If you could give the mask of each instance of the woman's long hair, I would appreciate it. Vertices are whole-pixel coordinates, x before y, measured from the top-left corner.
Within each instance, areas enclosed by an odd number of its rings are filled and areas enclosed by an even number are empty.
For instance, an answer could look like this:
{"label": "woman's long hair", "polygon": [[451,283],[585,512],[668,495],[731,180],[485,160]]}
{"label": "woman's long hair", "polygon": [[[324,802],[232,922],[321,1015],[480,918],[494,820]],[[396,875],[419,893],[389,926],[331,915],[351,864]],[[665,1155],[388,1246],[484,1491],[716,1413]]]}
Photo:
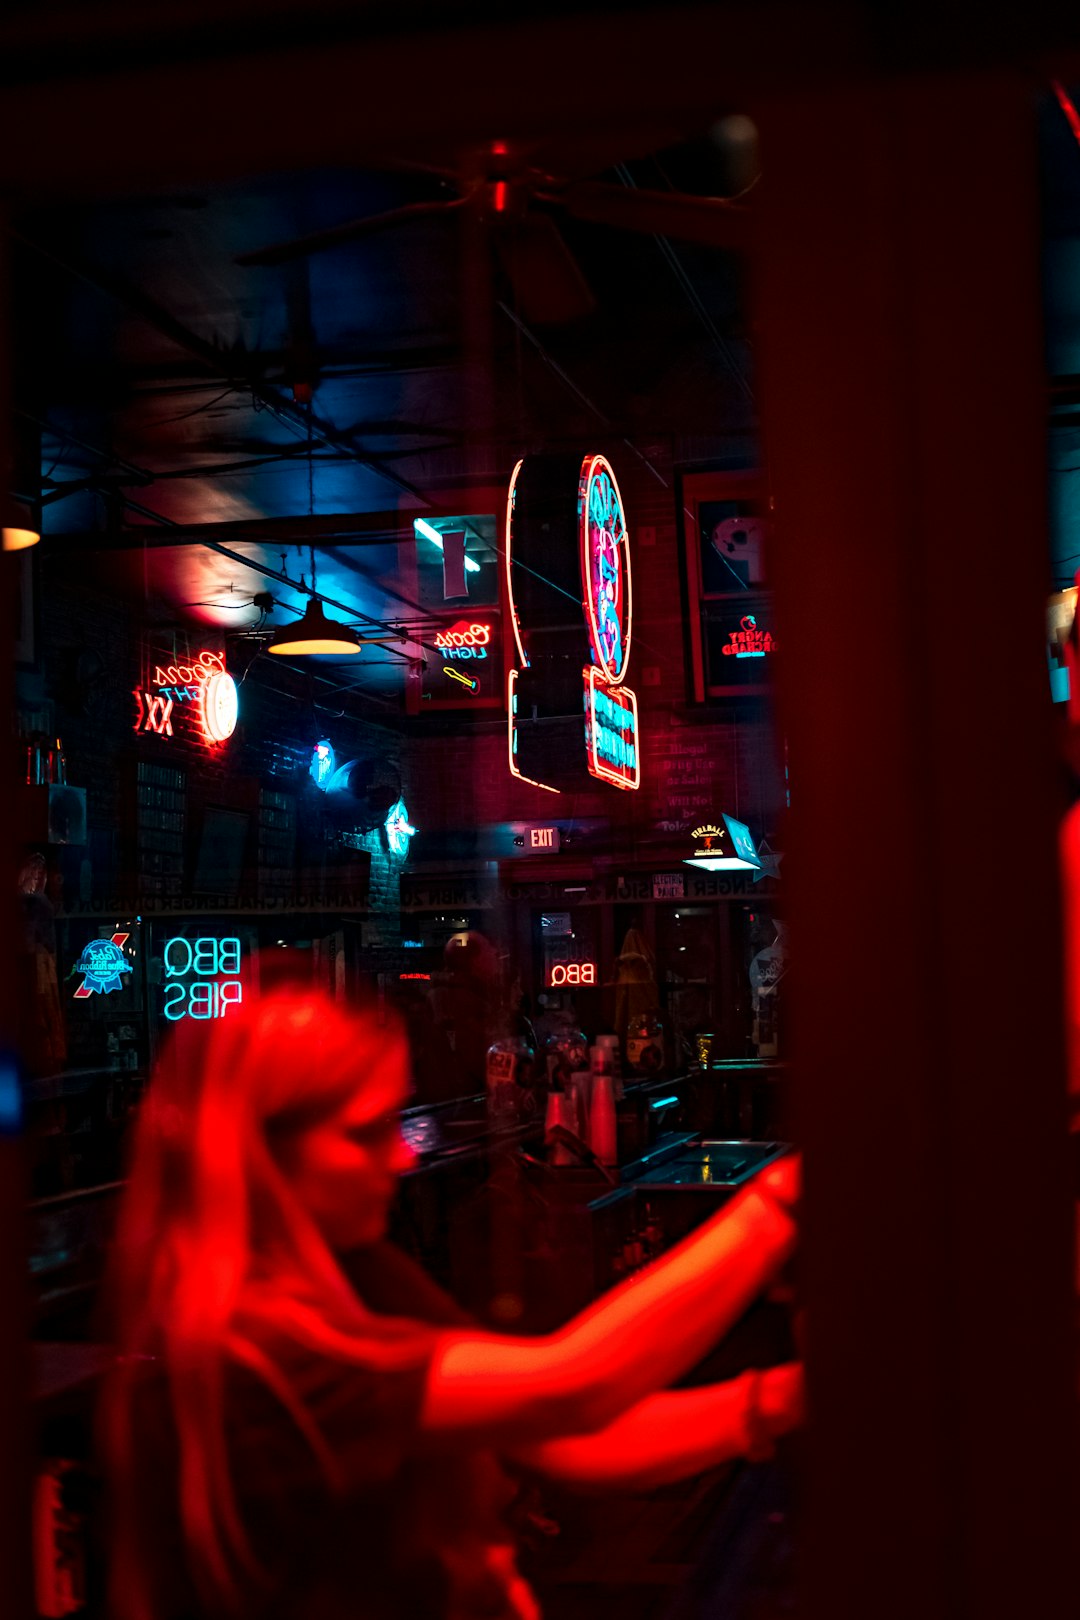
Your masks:
{"label": "woman's long hair", "polygon": [[119,1356],[103,1405],[103,1437],[113,1486],[115,1602],[122,1620],[152,1620],[152,1596],[136,1527],[140,1482],[135,1438],[137,1393],[152,1358],[164,1375],[178,1451],[180,1521],[192,1579],[202,1599],[222,1610],[238,1603],[244,1578],[259,1576],[230,1481],[224,1399],[226,1362],[237,1362],[261,1376],[292,1414],[334,1482],[334,1458],[267,1346],[289,1339],[344,1361],[388,1368],[405,1365],[418,1354],[416,1325],[372,1316],[350,1290],[329,1247],[279,1166],[273,1144],[330,1115],[381,1066],[408,1062],[399,1026],[348,1011],[319,993],[280,990],[230,1012],[207,1029],[194,1064],[183,1063],[175,1044],[157,1069],[137,1124],[130,1178],[121,1203],[108,1297],[116,1319]]}

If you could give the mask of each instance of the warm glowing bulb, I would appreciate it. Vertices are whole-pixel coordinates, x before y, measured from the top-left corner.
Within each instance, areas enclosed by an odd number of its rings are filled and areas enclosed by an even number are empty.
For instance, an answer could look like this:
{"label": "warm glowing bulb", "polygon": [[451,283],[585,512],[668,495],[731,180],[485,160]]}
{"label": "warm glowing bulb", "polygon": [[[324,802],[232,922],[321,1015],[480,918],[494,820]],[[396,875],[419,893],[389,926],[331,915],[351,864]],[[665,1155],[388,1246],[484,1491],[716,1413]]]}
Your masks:
{"label": "warm glowing bulb", "polygon": [[238,694],[236,684],[231,675],[224,672],[212,674],[203,684],[203,722],[207,737],[212,742],[222,742],[232,735],[238,719]]}
{"label": "warm glowing bulb", "polygon": [[33,529],[18,527],[5,527],[2,531],[2,550],[7,551],[16,551],[28,548],[40,542],[40,533]]}

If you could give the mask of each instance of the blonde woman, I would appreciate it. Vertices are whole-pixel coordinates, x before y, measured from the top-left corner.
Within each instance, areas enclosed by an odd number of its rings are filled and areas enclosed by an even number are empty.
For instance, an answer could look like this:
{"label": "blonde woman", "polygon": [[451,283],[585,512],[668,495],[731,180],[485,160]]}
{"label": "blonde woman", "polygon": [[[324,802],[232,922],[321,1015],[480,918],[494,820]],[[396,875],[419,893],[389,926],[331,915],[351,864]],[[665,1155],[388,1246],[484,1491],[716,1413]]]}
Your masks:
{"label": "blonde woman", "polygon": [[800,1369],[782,1366],[723,1385],[665,1392],[726,1331],[787,1261],[795,1244],[796,1161],[777,1162],[689,1239],[551,1334],[527,1339],[477,1329],[383,1236],[398,1177],[413,1162],[397,1122],[410,1085],[403,1033],[311,993],[277,992],[229,1015],[212,1028],[196,1068],[162,1067],[142,1115],[120,1224],[113,1283],[121,1350],[102,1413],[113,1495],[113,1613],[117,1620],[176,1620],[234,1614],[253,1620],[481,1620],[537,1620],[536,1598],[518,1572],[505,1512],[513,1493],[501,1463],[513,1462],[583,1486],[636,1488],[679,1478],[740,1453],[761,1454],[800,1418]]}

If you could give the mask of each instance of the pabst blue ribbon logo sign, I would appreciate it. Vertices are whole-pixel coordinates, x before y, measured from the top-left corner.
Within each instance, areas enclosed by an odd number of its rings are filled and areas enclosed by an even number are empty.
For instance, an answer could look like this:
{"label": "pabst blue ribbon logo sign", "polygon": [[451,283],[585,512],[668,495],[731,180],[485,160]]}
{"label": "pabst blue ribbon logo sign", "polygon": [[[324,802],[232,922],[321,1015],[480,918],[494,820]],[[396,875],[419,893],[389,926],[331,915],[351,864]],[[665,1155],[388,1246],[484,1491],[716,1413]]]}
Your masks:
{"label": "pabst blue ribbon logo sign", "polygon": [[133,971],[121,948],[129,937],[128,933],[114,933],[110,939],[91,940],[85,946],[73,971],[83,975],[83,982],[74,993],[74,999],[85,999],[95,993],[107,994],[122,988],[122,975]]}

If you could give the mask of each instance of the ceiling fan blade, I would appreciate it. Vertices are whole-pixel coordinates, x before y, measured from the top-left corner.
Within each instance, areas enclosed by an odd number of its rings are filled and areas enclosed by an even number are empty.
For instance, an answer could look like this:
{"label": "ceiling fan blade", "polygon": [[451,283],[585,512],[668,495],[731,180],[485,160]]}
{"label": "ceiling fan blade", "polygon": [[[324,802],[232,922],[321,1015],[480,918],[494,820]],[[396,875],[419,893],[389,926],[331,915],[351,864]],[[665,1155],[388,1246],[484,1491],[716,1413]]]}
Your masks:
{"label": "ceiling fan blade", "polygon": [[265,266],[280,264],[358,240],[382,230],[449,213],[461,207],[467,199],[459,198],[410,204],[378,214],[367,216],[252,252],[237,256],[235,262],[244,266],[256,265]]}
{"label": "ceiling fan blade", "polygon": [[637,232],[660,235],[722,249],[745,250],[750,244],[752,211],[725,199],[692,196],[684,193],[647,190],[597,182],[575,182],[551,196],[575,218]]}
{"label": "ceiling fan blade", "polygon": [[588,315],[595,307],[595,299],[576,260],[566,244],[555,222],[545,214],[533,212],[501,223],[495,234],[496,248],[503,266],[513,285],[521,315],[532,324],[564,324]]}

